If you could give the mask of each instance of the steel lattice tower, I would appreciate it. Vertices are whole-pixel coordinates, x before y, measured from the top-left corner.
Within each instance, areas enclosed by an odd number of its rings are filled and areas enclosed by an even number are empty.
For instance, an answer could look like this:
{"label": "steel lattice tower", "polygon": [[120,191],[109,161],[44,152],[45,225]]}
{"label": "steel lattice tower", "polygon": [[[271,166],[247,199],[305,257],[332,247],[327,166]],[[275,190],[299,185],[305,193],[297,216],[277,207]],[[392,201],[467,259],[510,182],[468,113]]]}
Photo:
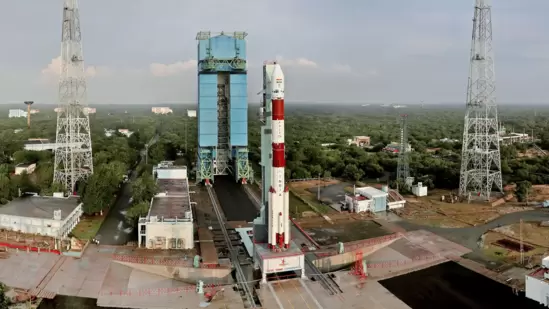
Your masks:
{"label": "steel lattice tower", "polygon": [[407,121],[408,115],[403,114],[405,115],[401,115],[400,128],[400,147],[398,157],[397,178],[397,182],[407,186],[407,181],[410,176],[409,169],[409,162],[408,139]]}
{"label": "steel lattice tower", "polygon": [[500,156],[499,131],[496,99],[495,94],[495,81],[494,62],[492,44],[492,31],[491,6],[487,4],[485,0],[476,0],[474,12],[472,42],[470,61],[470,74],[468,82],[468,86],[464,127],[460,179],[459,194],[468,198],[474,197],[488,201],[494,184],[499,191],[503,192]]}
{"label": "steel lattice tower", "polygon": [[62,60],[59,85],[59,107],[57,119],[56,141],[54,175],[54,181],[63,184],[67,190],[73,192],[78,181],[84,179],[93,172],[93,166],[92,149],[90,133],[89,117],[86,111],[87,103],[87,87],[84,68],[79,12],[77,0],[64,0],[63,10],[61,56]]}

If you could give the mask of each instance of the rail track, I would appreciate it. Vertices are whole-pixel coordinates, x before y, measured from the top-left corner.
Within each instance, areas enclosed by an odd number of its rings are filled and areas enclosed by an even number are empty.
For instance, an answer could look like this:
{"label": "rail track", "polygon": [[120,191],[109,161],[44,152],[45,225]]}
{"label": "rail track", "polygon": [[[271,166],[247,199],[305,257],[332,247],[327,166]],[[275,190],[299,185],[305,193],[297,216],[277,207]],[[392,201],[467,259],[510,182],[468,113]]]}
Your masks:
{"label": "rail track", "polygon": [[211,201],[214,212],[217,217],[224,237],[231,256],[231,260],[235,268],[236,272],[237,283],[241,288],[244,293],[244,297],[247,301],[248,308],[258,308],[255,302],[254,298],[253,293],[248,284],[245,276],[238,259],[238,253],[232,245],[229,235],[225,226],[226,222],[218,204],[215,196],[212,190],[212,186],[207,186],[207,191]]}

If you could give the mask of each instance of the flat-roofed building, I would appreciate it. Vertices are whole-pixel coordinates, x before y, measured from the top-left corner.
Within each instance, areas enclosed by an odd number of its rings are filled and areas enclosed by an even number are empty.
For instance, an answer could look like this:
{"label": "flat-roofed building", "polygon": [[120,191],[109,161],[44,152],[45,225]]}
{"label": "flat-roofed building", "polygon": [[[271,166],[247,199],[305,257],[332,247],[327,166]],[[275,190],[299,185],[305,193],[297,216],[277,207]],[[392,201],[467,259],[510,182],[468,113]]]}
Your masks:
{"label": "flat-roofed building", "polygon": [[79,221],[82,214],[82,203],[78,203],[78,199],[73,197],[65,198],[58,194],[61,197],[44,197],[34,196],[14,199],[4,206],[0,206],[0,226],[1,228],[24,233],[39,234],[54,237],[65,237],[69,234]]}
{"label": "flat-roofed building", "polygon": [[175,166],[171,165],[170,167],[158,167],[153,170],[162,172],[156,174],[156,182],[159,189],[159,193],[155,195],[151,201],[149,211],[146,217],[140,217],[138,225],[138,238],[140,247],[152,249],[192,249],[194,246],[194,232],[193,217],[190,198],[186,167],[182,166]]}

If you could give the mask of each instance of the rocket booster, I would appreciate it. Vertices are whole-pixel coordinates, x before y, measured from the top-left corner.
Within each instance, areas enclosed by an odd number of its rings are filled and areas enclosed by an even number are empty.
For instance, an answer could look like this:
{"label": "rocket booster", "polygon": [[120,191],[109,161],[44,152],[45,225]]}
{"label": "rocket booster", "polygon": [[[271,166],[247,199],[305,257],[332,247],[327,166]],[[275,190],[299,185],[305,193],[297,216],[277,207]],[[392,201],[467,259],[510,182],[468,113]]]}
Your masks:
{"label": "rocket booster", "polygon": [[271,124],[272,134],[272,178],[271,187],[269,191],[269,229],[268,233],[269,240],[268,244],[271,249],[276,250],[288,249],[290,245],[289,195],[288,188],[285,183],[285,149],[284,116],[284,75],[279,64],[275,64],[271,79],[271,83],[270,88],[272,104],[272,120]]}

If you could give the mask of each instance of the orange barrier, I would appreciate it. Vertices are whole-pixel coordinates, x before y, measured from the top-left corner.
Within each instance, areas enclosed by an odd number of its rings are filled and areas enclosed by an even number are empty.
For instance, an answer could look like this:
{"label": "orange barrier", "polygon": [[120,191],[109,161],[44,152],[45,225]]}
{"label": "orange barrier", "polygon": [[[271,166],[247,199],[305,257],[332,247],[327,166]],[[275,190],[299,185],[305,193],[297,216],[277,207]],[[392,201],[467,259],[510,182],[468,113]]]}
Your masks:
{"label": "orange barrier", "polygon": [[19,245],[10,243],[0,242],[0,247],[5,247],[13,249],[18,249],[23,251],[38,252],[38,253],[42,252],[53,253],[59,255],[62,253],[59,250],[43,249],[35,247],[31,247],[24,245]]}

